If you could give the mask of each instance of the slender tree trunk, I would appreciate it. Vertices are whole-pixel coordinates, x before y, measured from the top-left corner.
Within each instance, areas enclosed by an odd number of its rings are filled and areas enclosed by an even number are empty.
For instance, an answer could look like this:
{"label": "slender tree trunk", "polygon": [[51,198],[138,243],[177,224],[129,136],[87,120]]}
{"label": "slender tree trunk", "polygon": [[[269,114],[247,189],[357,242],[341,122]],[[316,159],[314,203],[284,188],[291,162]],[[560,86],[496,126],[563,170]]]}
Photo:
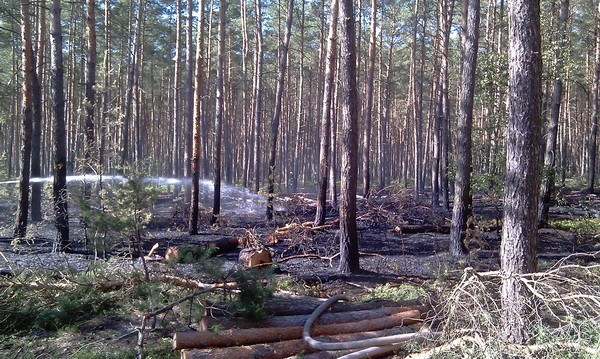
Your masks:
{"label": "slender tree trunk", "polygon": [[[204,16],[204,0],[200,0],[198,6],[198,26],[196,42],[196,54],[195,59],[196,63],[195,70],[194,103],[193,113],[194,117],[193,122],[193,154],[191,162],[192,172],[192,181],[191,204],[189,228],[189,232],[192,236],[198,234],[199,206],[199,184],[201,168],[200,164],[201,148],[201,121],[203,109],[202,107],[203,81],[203,58],[204,44],[203,40]],[[207,156],[206,152],[204,155]]]}
{"label": "slender tree trunk", "polygon": [[218,42],[218,58],[216,72],[216,97],[215,120],[215,136],[213,166],[214,166],[213,181],[214,188],[213,207],[213,214],[211,220],[212,225],[217,222],[220,214],[221,188],[221,172],[222,138],[222,134],[224,111],[224,68],[225,46],[225,37],[226,7],[227,5],[226,0],[220,0],[219,9]]}
{"label": "slender tree trunk", "polygon": [[472,154],[472,129],[475,81],[479,37],[480,5],[479,0],[462,0],[462,16],[461,51],[463,67],[462,67],[457,134],[456,156],[457,166],[455,190],[450,238],[450,251],[452,255],[457,256],[465,255],[467,249],[464,242],[468,219],[472,211],[472,200],[470,190],[470,186]]}
{"label": "slender tree trunk", "polygon": [[182,120],[181,119],[181,69],[182,25],[182,0],[176,0],[176,35],[175,52],[174,65],[173,88],[173,142],[172,153],[173,171],[172,175],[177,178],[183,174],[182,162],[180,156]]}
{"label": "slender tree trunk", "polygon": [[569,0],[560,0],[560,12],[557,26],[558,33],[555,39],[555,71],[551,109],[551,116],[547,127],[544,156],[544,165],[540,193],[540,197],[538,223],[539,226],[545,226],[548,221],[548,214],[551,200],[555,184],[556,173],[557,139],[563,88],[563,71],[562,48],[566,46],[566,24],[569,12]]}
{"label": "slender tree trunk", "polygon": [[292,161],[293,165],[292,182],[292,191],[297,193],[298,185],[298,180],[301,160],[300,156],[301,146],[302,124],[305,113],[303,99],[304,95],[304,35],[305,31],[304,27],[305,19],[305,0],[301,0],[302,2],[301,16],[300,33],[301,40],[300,41],[300,56],[299,79],[299,85],[297,104],[296,132],[294,146],[294,153]]}
{"label": "slender tree trunk", "polygon": [[253,192],[258,193],[260,185],[260,164],[261,160],[260,155],[261,128],[263,87],[262,82],[263,62],[264,58],[263,51],[262,20],[261,9],[262,5],[260,0],[255,0],[256,20],[255,19],[256,29],[256,40],[254,85],[254,106],[253,126],[254,128],[254,148],[253,169],[254,175]]}
{"label": "slender tree trunk", "polygon": [[370,149],[371,141],[372,119],[373,98],[374,86],[374,82],[375,60],[376,52],[377,0],[371,0],[371,18],[370,33],[369,54],[366,89],[366,102],[364,110],[364,123],[363,146],[362,172],[363,176],[363,189],[364,197],[367,198],[370,196]]}
{"label": "slender tree trunk", "polygon": [[338,0],[331,0],[331,10],[327,50],[326,67],[325,71],[322,112],[321,119],[321,129],[320,133],[321,137],[320,148],[320,159],[318,187],[317,207],[314,225],[319,226],[325,224],[326,212],[327,195],[330,149],[331,145],[330,138],[332,130],[331,125],[332,102],[333,94],[335,87],[333,82],[337,60],[337,34],[339,6]]}
{"label": "slender tree trunk", "polygon": [[[194,107],[193,100],[194,95],[193,88],[194,72],[193,55],[192,34],[193,28],[192,24],[193,16],[193,0],[187,0],[187,11],[186,42],[186,64],[185,71],[186,73],[185,84],[185,159],[184,176],[187,178],[191,178],[191,159],[193,156],[193,105]],[[186,199],[189,198],[189,191],[190,187],[186,185]]]}
{"label": "slender tree trunk", "polygon": [[51,33],[52,37],[51,46],[51,73],[52,103],[54,119],[54,166],[53,199],[55,217],[55,224],[58,233],[53,246],[54,251],[67,249],[69,242],[69,225],[67,184],[66,180],[67,172],[67,163],[66,140],[65,111],[63,55],[62,56],[63,47],[61,23],[61,13],[60,0],[52,0],[51,9]]}
{"label": "slender tree trunk", "polygon": [[293,14],[294,0],[289,0],[288,4],[286,26],[283,45],[281,51],[281,56],[279,66],[275,101],[276,101],[274,113],[271,124],[271,140],[268,183],[268,192],[266,214],[267,220],[271,221],[273,217],[273,207],[275,179],[276,154],[277,150],[277,141],[279,129],[282,106],[284,87],[284,82],[287,68],[288,52],[292,26]]}
{"label": "slender tree trunk", "polygon": [[104,167],[105,163],[106,131],[110,117],[109,109],[110,93],[110,74],[111,70],[110,59],[110,23],[110,0],[105,0],[105,37],[104,42],[105,46],[105,50],[103,62],[104,71],[103,82],[101,121],[100,125],[99,154],[98,160],[99,162],[99,169],[101,174],[108,170]]}
{"label": "slender tree trunk", "polygon": [[19,195],[17,213],[14,231],[14,238],[25,238],[28,219],[29,205],[29,189],[31,154],[31,143],[33,120],[32,87],[33,78],[35,75],[35,67],[33,50],[32,46],[30,14],[30,8],[28,0],[21,0],[20,8],[21,12],[22,61],[22,72],[23,76],[22,93],[22,119],[21,136],[22,140],[21,159],[21,166],[19,182]]}
{"label": "slender tree trunk", "polygon": [[539,0],[513,0],[508,3],[509,18],[509,117],[506,137],[507,143],[506,177],[505,184],[503,233],[501,247],[501,269],[504,274],[502,278],[501,297],[503,316],[503,336],[509,342],[523,344],[529,339],[527,324],[533,313],[532,299],[519,279],[519,275],[536,271],[537,267],[537,218],[538,214],[541,129],[541,48]]}
{"label": "slender tree trunk", "polygon": [[[84,103],[85,111],[85,132],[84,155],[84,173],[92,174],[96,172],[94,156],[95,156],[95,130],[94,117],[96,108],[95,93],[94,87],[96,83],[96,63],[97,59],[96,42],[95,15],[95,0],[86,0],[86,38],[87,42],[86,51],[85,84],[85,99]],[[89,196],[90,187],[86,183],[85,195]]]}
{"label": "slender tree trunk", "polygon": [[140,52],[142,20],[144,16],[144,0],[137,0],[137,13],[135,22],[136,24],[133,36],[127,80],[125,107],[125,111],[122,129],[122,151],[121,164],[122,166],[126,164],[131,160],[130,147],[131,146],[130,139],[130,128],[134,110],[133,105],[134,103],[133,98],[137,88],[136,82],[138,61]]}
{"label": "slender tree trunk", "polygon": [[596,44],[593,81],[591,88],[592,88],[592,117],[591,130],[589,139],[588,162],[588,187],[587,191],[594,194],[595,188],[597,153],[597,143],[598,123],[598,119],[600,115],[600,3],[598,6],[596,17],[596,32],[595,34]]}
{"label": "slender tree trunk", "polygon": [[[31,166],[31,177],[40,177],[42,173],[42,160],[41,156],[43,116],[43,102],[42,89],[44,56],[45,46],[46,27],[45,8],[45,0],[42,0],[39,7],[38,32],[38,41],[37,62],[32,79],[33,126],[32,129],[32,143]],[[42,220],[41,202],[42,194],[42,182],[35,182],[31,184],[31,217],[32,221],[38,221]]]}
{"label": "slender tree trunk", "polygon": [[356,218],[357,203],[356,203],[358,168],[358,95],[356,79],[356,35],[354,9],[352,0],[340,0],[341,34],[340,38],[341,50],[341,67],[342,73],[340,77],[342,93],[342,138],[340,227],[340,257],[339,272],[344,273],[354,273],[360,271],[358,245],[358,238]]}
{"label": "slender tree trunk", "polygon": [[248,87],[248,64],[248,51],[249,43],[248,36],[246,0],[240,0],[240,12],[242,31],[242,81],[242,114],[244,134],[243,161],[242,186],[247,189],[248,185],[248,179],[250,164],[250,148],[252,144],[252,130],[248,112],[248,97],[247,93]]}

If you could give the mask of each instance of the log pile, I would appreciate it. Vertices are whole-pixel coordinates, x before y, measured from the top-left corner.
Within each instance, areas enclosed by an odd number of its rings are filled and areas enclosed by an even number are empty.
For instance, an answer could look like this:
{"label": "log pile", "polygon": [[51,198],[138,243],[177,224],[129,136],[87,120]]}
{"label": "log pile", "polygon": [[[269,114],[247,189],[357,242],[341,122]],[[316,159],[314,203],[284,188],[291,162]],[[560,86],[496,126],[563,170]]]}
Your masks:
{"label": "log pile", "polygon": [[[319,358],[337,357],[341,352],[320,351],[311,347],[303,338],[303,326],[310,316],[300,309],[301,314],[285,315],[273,315],[259,322],[254,322],[239,318],[216,317],[210,314],[202,318],[199,331],[174,333],[173,348],[181,351],[181,358],[284,358],[301,354],[318,353]],[[342,303],[346,304],[324,313],[315,323],[310,332],[315,339],[327,342],[343,342],[370,339],[384,336],[414,333],[419,327],[427,308],[423,306],[414,306],[408,307],[397,304],[388,306],[366,305],[362,303]]]}

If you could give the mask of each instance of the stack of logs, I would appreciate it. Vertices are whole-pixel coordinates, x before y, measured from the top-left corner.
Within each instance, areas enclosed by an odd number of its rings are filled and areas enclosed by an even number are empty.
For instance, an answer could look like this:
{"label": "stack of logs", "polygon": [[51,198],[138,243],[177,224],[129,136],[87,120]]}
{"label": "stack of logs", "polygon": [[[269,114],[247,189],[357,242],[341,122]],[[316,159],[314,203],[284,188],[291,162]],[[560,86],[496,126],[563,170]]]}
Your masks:
{"label": "stack of logs", "polygon": [[[333,358],[348,353],[318,351],[306,344],[302,337],[302,330],[311,310],[302,305],[294,308],[293,301],[290,301],[287,309],[279,310],[279,315],[272,315],[259,322],[236,318],[218,317],[213,314],[203,317],[200,324],[200,331],[174,333],[173,344],[174,349],[181,350],[181,359],[216,358],[265,358],[286,358],[301,354],[305,358]],[[334,342],[341,342],[373,338],[385,336],[416,332],[420,326],[427,308],[413,303],[406,304],[388,301],[377,301],[364,303],[339,303],[319,318],[311,330],[312,337],[321,341]]]}

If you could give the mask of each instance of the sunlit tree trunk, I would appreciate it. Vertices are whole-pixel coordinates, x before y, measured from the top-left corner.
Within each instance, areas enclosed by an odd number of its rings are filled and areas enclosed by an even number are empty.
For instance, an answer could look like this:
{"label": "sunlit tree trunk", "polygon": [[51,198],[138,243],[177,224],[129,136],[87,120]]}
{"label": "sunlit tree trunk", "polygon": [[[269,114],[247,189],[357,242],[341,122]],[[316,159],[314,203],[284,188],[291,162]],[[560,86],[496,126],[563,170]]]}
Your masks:
{"label": "sunlit tree trunk", "polygon": [[214,163],[213,182],[214,187],[213,208],[211,223],[213,224],[218,221],[220,213],[221,191],[221,169],[222,165],[221,161],[222,149],[222,134],[224,110],[224,68],[225,46],[225,26],[226,18],[225,14],[227,5],[226,0],[221,0],[219,6],[218,44],[218,57],[216,71],[216,97],[215,120],[215,137],[213,159]]}
{"label": "sunlit tree trunk", "polygon": [[500,252],[502,277],[501,295],[503,336],[509,342],[523,344],[530,338],[526,326],[533,314],[532,299],[520,280],[519,275],[536,271],[537,267],[537,223],[539,192],[541,136],[541,48],[539,0],[513,0],[508,3],[509,15],[509,115],[506,137],[507,147],[503,232]]}
{"label": "sunlit tree trunk", "polygon": [[292,191],[297,193],[298,185],[298,181],[301,159],[301,147],[302,123],[306,111],[304,107],[304,56],[305,30],[304,26],[305,20],[305,0],[301,0],[302,2],[301,16],[300,33],[300,52],[299,79],[297,104],[296,123],[294,148],[294,152],[292,160],[293,165],[292,182]]}
{"label": "sunlit tree trunk", "polygon": [[[192,34],[193,28],[192,24],[193,16],[193,0],[187,0],[187,16],[186,20],[187,24],[186,29],[186,40],[185,89],[185,158],[184,175],[187,179],[191,177],[191,159],[193,156],[193,105],[193,96],[194,98],[193,85],[194,72],[193,55]],[[189,191],[190,187],[186,185],[186,199],[189,198]]]}
{"label": "sunlit tree trunk", "polygon": [[327,50],[326,67],[325,71],[322,112],[321,116],[320,147],[320,153],[319,157],[320,161],[319,172],[317,202],[317,207],[314,225],[319,226],[325,223],[326,214],[327,192],[330,161],[331,135],[331,119],[333,94],[335,87],[333,82],[335,74],[337,59],[337,34],[339,6],[338,0],[331,0],[331,10]]}
{"label": "sunlit tree trunk", "polygon": [[253,173],[254,177],[253,188],[252,187],[254,193],[258,193],[260,184],[260,164],[261,160],[260,155],[260,150],[261,132],[263,91],[262,87],[263,67],[263,62],[264,58],[263,49],[262,19],[261,10],[262,5],[260,0],[255,0],[256,19],[255,20],[256,42],[256,47],[254,63],[255,72],[254,77],[254,87],[253,91],[254,95],[254,102],[253,106],[254,110],[253,119],[254,136],[253,153]]}
{"label": "sunlit tree trunk", "polygon": [[357,203],[356,202],[358,169],[358,98],[356,78],[356,35],[354,9],[352,0],[340,0],[341,34],[340,38],[341,58],[341,72],[340,80],[341,84],[342,118],[341,184],[340,227],[339,233],[340,239],[340,255],[339,272],[344,273],[354,273],[360,271],[358,245],[358,238],[356,218]]}
{"label": "sunlit tree trunk", "polygon": [[470,187],[472,152],[472,130],[474,99],[475,81],[479,37],[480,5],[479,0],[462,0],[461,58],[463,62],[461,78],[458,121],[457,130],[456,161],[457,162],[455,192],[450,237],[450,251],[453,256],[465,255],[467,249],[464,243],[467,221],[472,212],[472,201]]}
{"label": "sunlit tree trunk", "polygon": [[[198,234],[199,204],[199,183],[201,168],[200,164],[201,148],[201,121],[203,109],[202,107],[203,81],[203,58],[204,44],[203,40],[204,32],[204,0],[200,0],[198,8],[198,30],[197,30],[195,63],[195,77],[193,118],[193,154],[191,162],[192,172],[192,181],[191,204],[189,228],[189,232],[192,236]],[[207,156],[206,152],[204,155]]]}
{"label": "sunlit tree trunk", "polygon": [[284,88],[284,84],[287,66],[289,42],[290,42],[293,14],[294,0],[289,0],[288,4],[286,26],[283,44],[281,50],[275,101],[275,109],[271,124],[271,142],[268,173],[268,192],[266,214],[267,220],[272,220],[273,216],[273,203],[275,180],[275,174],[277,142],[279,130]]}
{"label": "sunlit tree trunk", "polygon": [[51,46],[51,70],[52,104],[54,119],[54,166],[53,199],[55,218],[55,223],[58,233],[53,246],[53,250],[65,250],[69,243],[69,221],[67,195],[67,184],[66,180],[67,170],[65,111],[63,55],[62,56],[63,47],[61,23],[61,11],[60,0],[52,0],[51,9],[51,33],[52,37]]}

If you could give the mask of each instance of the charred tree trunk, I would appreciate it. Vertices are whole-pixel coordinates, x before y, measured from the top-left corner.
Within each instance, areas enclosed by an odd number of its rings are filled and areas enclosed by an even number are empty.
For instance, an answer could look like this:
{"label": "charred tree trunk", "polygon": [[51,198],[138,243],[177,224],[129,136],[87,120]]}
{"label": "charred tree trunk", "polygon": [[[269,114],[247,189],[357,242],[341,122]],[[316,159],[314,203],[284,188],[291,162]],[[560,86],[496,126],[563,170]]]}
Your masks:
{"label": "charred tree trunk", "polygon": [[269,165],[267,206],[266,211],[266,218],[270,221],[273,217],[273,207],[275,179],[276,154],[277,150],[277,143],[282,106],[284,88],[284,84],[287,66],[289,43],[290,42],[293,14],[294,0],[289,0],[288,4],[286,26],[283,45],[281,51],[281,55],[278,73],[278,78],[276,91],[275,106],[275,111],[272,119],[271,128],[271,141]]}
{"label": "charred tree trunk", "polygon": [[472,202],[470,188],[472,153],[472,129],[474,98],[475,80],[479,36],[480,4],[479,0],[462,0],[462,30],[461,37],[463,65],[461,79],[456,153],[457,169],[450,242],[450,251],[452,255],[457,256],[465,255],[467,249],[464,242],[468,219],[472,211]]}
{"label": "charred tree trunk", "polygon": [[329,162],[331,143],[330,139],[332,130],[331,125],[332,101],[335,87],[333,82],[334,78],[337,59],[337,34],[339,6],[338,0],[332,0],[327,50],[327,55],[324,82],[323,101],[321,118],[320,145],[320,157],[318,188],[317,205],[316,215],[314,223],[315,226],[320,226],[325,223],[326,213],[327,193],[329,170]]}
{"label": "charred tree trunk", "polygon": [[29,188],[31,157],[31,146],[33,119],[32,88],[35,71],[34,55],[32,46],[30,14],[29,0],[21,0],[20,6],[21,16],[22,60],[22,71],[23,75],[22,94],[22,121],[21,135],[22,139],[21,160],[21,166],[19,182],[19,195],[16,220],[14,230],[14,238],[25,238],[28,219],[29,205]]}
{"label": "charred tree trunk", "polygon": [[62,56],[63,47],[61,23],[61,13],[60,0],[52,0],[51,10],[51,33],[52,37],[51,46],[51,70],[52,104],[54,119],[54,167],[53,200],[55,217],[55,223],[58,233],[53,246],[54,251],[67,249],[69,242],[69,226],[67,186],[66,178],[67,174],[67,163],[66,140],[65,109],[63,55]]}
{"label": "charred tree trunk", "polygon": [[503,336],[511,343],[524,344],[529,338],[526,325],[533,314],[532,298],[528,295],[519,279],[520,274],[534,272],[537,268],[537,218],[538,214],[541,129],[541,46],[539,0],[513,0],[508,3],[509,13],[509,117],[506,137],[507,143],[506,177],[505,182],[503,233],[501,247],[501,269],[503,273],[501,292]]}
{"label": "charred tree trunk", "polygon": [[341,73],[342,120],[341,187],[340,220],[340,257],[339,272],[344,273],[354,273],[360,271],[359,259],[357,226],[356,219],[357,203],[356,203],[358,168],[358,100],[356,72],[356,35],[354,9],[352,0],[340,0],[341,34],[340,38],[341,50]]}

